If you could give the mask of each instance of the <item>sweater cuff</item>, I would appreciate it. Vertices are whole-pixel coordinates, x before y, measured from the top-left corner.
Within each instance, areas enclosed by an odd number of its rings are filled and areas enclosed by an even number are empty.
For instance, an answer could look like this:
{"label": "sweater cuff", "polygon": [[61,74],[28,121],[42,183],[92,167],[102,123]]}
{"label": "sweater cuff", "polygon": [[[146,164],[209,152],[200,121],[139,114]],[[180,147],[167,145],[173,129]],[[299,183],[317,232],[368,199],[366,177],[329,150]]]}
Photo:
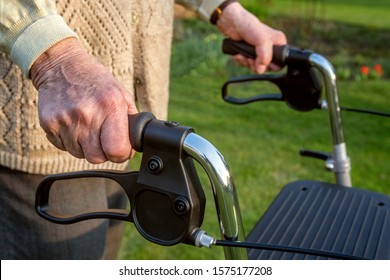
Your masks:
{"label": "sweater cuff", "polygon": [[25,76],[29,78],[29,69],[38,57],[55,44],[64,39],[70,37],[77,37],[76,33],[70,29],[61,16],[57,15],[49,15],[36,21],[25,29],[23,33],[17,39],[12,47],[10,55],[13,62],[19,66]]}
{"label": "sweater cuff", "polygon": [[197,11],[198,15],[205,21],[208,22],[210,21],[211,16],[214,12],[225,0],[212,0],[214,1],[203,0]]}

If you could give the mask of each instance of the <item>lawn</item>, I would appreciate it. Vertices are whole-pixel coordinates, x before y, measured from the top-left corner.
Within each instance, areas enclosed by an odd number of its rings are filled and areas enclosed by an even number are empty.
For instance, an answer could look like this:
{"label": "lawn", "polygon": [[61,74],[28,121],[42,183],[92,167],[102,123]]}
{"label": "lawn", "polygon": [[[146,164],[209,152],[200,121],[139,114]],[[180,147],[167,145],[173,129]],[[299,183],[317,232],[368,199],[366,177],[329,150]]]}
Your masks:
{"label": "lawn", "polygon": [[[269,13],[272,14],[274,13],[280,15],[282,14],[290,16],[292,12],[300,16],[312,17],[314,11],[315,15],[331,21],[340,21],[346,23],[359,25],[363,23],[365,26],[379,28],[388,28],[390,25],[390,21],[388,14],[390,6],[390,2],[386,0],[373,1],[363,0],[345,0],[341,1],[337,0],[316,1],[304,0],[278,0],[276,1],[268,1],[270,6]],[[251,5],[256,5],[256,1],[250,1],[242,1]]]}
{"label": "lawn", "polygon": [[[334,175],[324,170],[322,161],[298,156],[299,149],[304,148],[330,152],[332,148],[327,111],[317,110],[305,113],[294,111],[281,102],[256,103],[244,106],[235,106],[223,102],[220,96],[221,85],[231,76],[245,73],[219,52],[222,36],[217,35],[209,25],[196,22],[190,19],[176,24],[176,33],[172,55],[171,92],[169,118],[194,128],[197,133],[207,139],[219,149],[229,164],[235,180],[245,227],[247,233],[283,186],[288,182],[304,179],[311,179],[334,182]],[[265,6],[256,10],[261,18],[286,31],[290,44],[306,47],[326,56],[335,66],[337,71],[350,71],[339,82],[340,102],[342,106],[368,109],[389,112],[390,89],[388,63],[390,55],[385,39],[390,37],[390,18],[385,16],[380,21],[372,19],[390,11],[388,1],[326,1],[326,5],[316,6],[324,11],[309,22],[304,13],[301,20],[287,8],[285,1],[264,1],[246,0],[242,4],[252,7],[259,2],[268,2]],[[352,179],[354,186],[390,194],[390,119],[348,112],[342,112],[346,142],[352,165]],[[136,231],[132,224],[127,224],[120,259],[223,259],[222,248],[199,249],[186,245],[163,247],[145,241]],[[200,168],[200,175],[208,198],[205,221],[202,228],[219,239],[218,224],[208,180]],[[360,66],[367,65],[371,66],[378,63],[385,67],[385,76],[380,79],[358,79]],[[260,83],[256,91],[267,92],[276,89]],[[308,8],[300,1],[294,1],[305,12]],[[302,30],[294,31],[290,22],[296,23],[295,27]],[[359,52],[361,42],[367,42]]]}

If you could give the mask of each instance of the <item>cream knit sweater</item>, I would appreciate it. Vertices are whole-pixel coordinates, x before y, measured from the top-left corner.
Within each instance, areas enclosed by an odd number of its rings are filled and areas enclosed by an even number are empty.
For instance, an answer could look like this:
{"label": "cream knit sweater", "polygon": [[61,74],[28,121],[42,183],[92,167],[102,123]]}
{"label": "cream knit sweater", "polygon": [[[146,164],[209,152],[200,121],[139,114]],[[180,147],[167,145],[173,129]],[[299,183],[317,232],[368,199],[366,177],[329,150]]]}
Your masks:
{"label": "cream knit sweater", "polygon": [[[53,43],[65,37],[74,36],[73,31],[90,54],[94,56],[113,73],[120,82],[130,91],[135,91],[140,111],[152,111],[159,119],[165,119],[167,115],[170,51],[173,21],[173,0],[107,0],[103,1],[93,0],[34,0],[16,0],[12,1],[0,0],[0,148],[0,165],[26,172],[37,174],[46,174],[98,168],[123,169],[127,164],[106,163],[101,165],[93,165],[84,160],[77,159],[68,154],[55,148],[46,138],[39,124],[37,108],[37,92],[27,77],[29,68],[38,54],[37,48],[44,48],[45,38],[38,38],[42,28],[53,28],[59,26],[57,32],[48,34]],[[196,11],[202,18],[207,19],[213,11],[222,1],[216,0],[194,0],[190,1],[176,1]],[[26,16],[16,23],[12,23],[12,18],[5,12],[17,5],[29,12],[29,18]],[[18,32],[10,32],[15,26],[27,19],[36,23],[31,29],[35,28],[35,32],[23,37],[27,32],[22,29]],[[28,51],[20,55],[23,45],[28,46]],[[71,29],[60,28],[63,20]],[[33,13],[27,10],[34,6],[38,7]],[[43,19],[40,27],[39,19]],[[53,25],[48,24],[51,20]]]}

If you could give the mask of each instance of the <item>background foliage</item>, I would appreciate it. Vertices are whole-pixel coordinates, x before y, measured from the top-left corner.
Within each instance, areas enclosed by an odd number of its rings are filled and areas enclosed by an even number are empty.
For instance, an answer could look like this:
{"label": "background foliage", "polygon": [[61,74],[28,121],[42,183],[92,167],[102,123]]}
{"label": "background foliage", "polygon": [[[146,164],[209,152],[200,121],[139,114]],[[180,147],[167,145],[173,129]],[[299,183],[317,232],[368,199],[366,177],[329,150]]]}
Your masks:
{"label": "background foliage", "polygon": [[[191,18],[176,21],[171,64],[171,95],[169,118],[194,128],[196,132],[214,144],[226,158],[235,179],[246,231],[250,230],[283,186],[290,181],[309,179],[334,182],[334,176],[324,170],[322,161],[299,157],[298,149],[307,148],[331,152],[331,143],[327,112],[318,110],[305,113],[294,111],[282,103],[275,102],[250,104],[245,106],[234,106],[223,102],[220,96],[220,87],[230,77],[248,72],[238,67],[228,57],[221,54],[220,48],[222,36],[217,33],[214,27]],[[373,1],[361,0],[294,1],[290,0],[242,0],[241,3],[268,24],[285,32],[291,45],[308,48],[327,57],[335,67],[339,78],[340,104],[344,106],[370,109],[389,112],[390,86],[388,79],[390,75],[390,16],[390,2],[386,0]],[[352,178],[354,186],[390,194],[390,120],[380,117],[344,112],[343,119],[348,150],[352,165]],[[199,249],[186,245],[167,247],[158,246],[145,241],[136,231],[132,224],[127,224],[120,258],[125,259],[224,259],[222,248]],[[202,227],[210,234],[220,238],[212,196],[206,176],[199,170],[208,200],[205,221]],[[372,71],[374,65],[382,65],[383,75],[366,77],[361,71],[361,67],[366,66]],[[261,83],[253,89],[255,93],[276,91],[274,87]],[[138,155],[132,166],[137,170]]]}

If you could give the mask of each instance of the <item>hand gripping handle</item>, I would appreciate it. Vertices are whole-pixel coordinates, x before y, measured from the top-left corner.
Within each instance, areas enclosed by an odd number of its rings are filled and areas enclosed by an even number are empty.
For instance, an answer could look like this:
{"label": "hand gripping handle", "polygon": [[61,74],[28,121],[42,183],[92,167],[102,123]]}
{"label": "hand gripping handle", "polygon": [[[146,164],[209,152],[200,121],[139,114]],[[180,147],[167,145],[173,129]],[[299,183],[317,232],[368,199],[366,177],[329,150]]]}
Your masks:
{"label": "hand gripping handle", "polygon": [[[123,188],[130,200],[132,195],[130,187],[136,184],[138,173],[136,172],[127,172],[100,170],[91,170],[87,171],[73,172],[68,173],[48,175],[43,179],[38,187],[36,194],[36,209],[39,215],[48,220],[55,223],[68,224],[90,219],[103,218],[126,220],[130,220],[130,215],[129,211],[118,209],[109,209],[87,213],[71,214],[56,212],[49,204],[49,199],[53,184],[57,181],[69,180],[83,178],[105,178],[115,181]],[[130,141],[133,148],[137,151],[142,152],[143,148],[143,139],[144,131],[148,123],[155,118],[153,114],[147,112],[129,116],[129,121]]]}
{"label": "hand gripping handle", "polygon": [[[222,51],[226,54],[233,55],[241,54],[249,58],[256,59],[256,52],[254,47],[250,45],[243,41],[236,41],[229,39],[223,39]],[[289,45],[284,45],[280,46],[273,46],[273,53],[272,62],[282,67],[286,65],[286,59],[288,55],[290,49]]]}
{"label": "hand gripping handle", "polygon": [[[141,113],[136,115],[129,116],[129,122],[130,140],[135,150],[142,152],[142,159],[139,171],[133,172],[126,172],[103,170],[93,170],[46,176],[39,186],[36,195],[36,209],[39,215],[49,221],[61,224],[68,224],[90,219],[114,219],[132,222],[142,236],[148,240],[161,245],[173,245],[181,242],[192,244],[197,240],[195,234],[201,225],[203,220],[205,205],[205,196],[191,156],[183,152],[183,142],[189,134],[194,134],[192,128],[179,125],[177,122],[157,121],[151,113]],[[50,205],[50,192],[55,181],[65,181],[70,179],[89,178],[96,178],[96,177],[109,179],[117,182],[125,191],[130,203],[130,210],[120,209],[88,210],[82,209],[83,213],[63,213],[56,209],[55,205]],[[83,204],[83,197],[76,197],[74,206]],[[68,185],[64,184],[58,185],[58,187],[73,187],[70,181]],[[66,202],[72,206],[72,201]]]}

